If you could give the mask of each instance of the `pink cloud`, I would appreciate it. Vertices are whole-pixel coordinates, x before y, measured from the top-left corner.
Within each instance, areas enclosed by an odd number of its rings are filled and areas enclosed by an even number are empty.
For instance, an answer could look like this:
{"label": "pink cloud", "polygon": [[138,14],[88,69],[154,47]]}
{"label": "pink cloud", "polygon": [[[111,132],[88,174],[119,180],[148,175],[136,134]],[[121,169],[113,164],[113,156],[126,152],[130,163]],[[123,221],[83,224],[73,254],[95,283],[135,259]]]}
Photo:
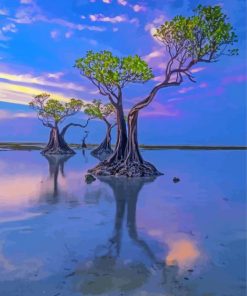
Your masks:
{"label": "pink cloud", "polygon": [[132,6],[132,8],[135,12],[139,12],[146,11],[146,7],[143,6],[138,4],[136,4]]}
{"label": "pink cloud", "polygon": [[206,67],[198,67],[193,69],[192,68],[191,73],[195,73],[203,71],[205,68]]}
{"label": "pink cloud", "polygon": [[174,110],[172,105],[170,104],[165,105],[160,103],[156,101],[154,101],[150,106],[149,110],[143,110],[140,114],[141,117],[155,117],[159,116],[174,117],[179,116],[180,112],[178,110]]}
{"label": "pink cloud", "polygon": [[178,91],[178,93],[183,94],[188,92],[194,89],[194,87],[185,87],[181,89]]}
{"label": "pink cloud", "polygon": [[129,3],[125,0],[118,0],[118,3],[123,6],[125,6]]}

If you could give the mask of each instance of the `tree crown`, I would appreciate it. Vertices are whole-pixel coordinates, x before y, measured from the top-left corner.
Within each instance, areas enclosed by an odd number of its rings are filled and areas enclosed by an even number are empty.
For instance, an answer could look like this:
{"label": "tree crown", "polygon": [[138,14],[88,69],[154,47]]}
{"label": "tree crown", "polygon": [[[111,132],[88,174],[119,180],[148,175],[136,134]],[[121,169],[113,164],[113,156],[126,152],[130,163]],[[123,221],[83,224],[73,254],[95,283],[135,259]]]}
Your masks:
{"label": "tree crown", "polygon": [[169,57],[169,61],[166,68],[166,75],[174,73],[182,72],[190,78],[191,77],[187,71],[194,65],[199,62],[214,62],[218,60],[221,55],[238,55],[238,49],[230,47],[238,40],[232,26],[228,21],[228,17],[222,12],[221,6],[205,6],[199,5],[194,11],[194,15],[190,17],[177,16],[170,21],[167,21],[156,30],[155,37],[165,45]]}
{"label": "tree crown", "polygon": [[80,100],[72,98],[70,101],[63,103],[58,100],[50,98],[50,94],[46,93],[42,93],[36,96],[35,96],[33,100],[29,103],[29,106],[37,112],[38,118],[42,121],[43,125],[44,125],[48,127],[53,127],[59,123],[61,123],[64,119],[77,113],[82,108],[83,104],[84,103]]}
{"label": "tree crown", "polygon": [[152,71],[144,60],[141,59],[138,55],[123,57],[119,57],[115,56],[109,51],[102,51],[98,52],[88,51],[85,56],[85,57],[77,59],[75,63],[75,67],[79,69],[82,75],[86,77],[96,86],[97,86],[101,94],[104,95],[113,94],[116,90],[125,86],[130,83],[143,83],[147,81],[153,77]]}
{"label": "tree crown", "polygon": [[84,104],[84,113],[93,118],[97,118],[103,120],[105,120],[110,116],[115,114],[115,108],[111,103],[103,104],[101,100],[94,99],[91,103]]}

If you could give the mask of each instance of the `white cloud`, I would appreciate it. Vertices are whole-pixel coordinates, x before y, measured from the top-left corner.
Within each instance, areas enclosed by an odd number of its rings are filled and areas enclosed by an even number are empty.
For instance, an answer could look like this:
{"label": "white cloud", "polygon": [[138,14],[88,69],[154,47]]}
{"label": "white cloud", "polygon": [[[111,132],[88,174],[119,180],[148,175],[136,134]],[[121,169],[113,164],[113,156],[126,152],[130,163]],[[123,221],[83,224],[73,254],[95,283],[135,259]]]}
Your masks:
{"label": "white cloud", "polygon": [[103,15],[104,14],[93,14],[95,15],[90,15],[89,17],[91,21],[96,22],[103,22],[116,23],[127,22],[128,20],[128,18],[124,15],[120,15],[112,17],[108,17]]}
{"label": "white cloud", "polygon": [[33,2],[33,0],[20,0],[20,3],[23,4],[32,4]]}
{"label": "white cloud", "polygon": [[[0,29],[0,41],[6,41],[10,39],[8,35],[6,34],[10,32],[11,33],[16,33],[17,31],[16,25],[12,23],[10,23],[5,25],[1,28]],[[0,47],[4,47],[1,43],[1,46]]]}
{"label": "white cloud", "polygon": [[45,75],[46,77],[51,78],[57,80],[59,80],[63,75],[64,77],[64,73],[62,72],[57,72],[55,73],[49,73]]}
{"label": "white cloud", "polygon": [[125,6],[129,3],[125,0],[118,0],[118,3],[123,6]]}
{"label": "white cloud", "polygon": [[59,35],[59,32],[56,30],[54,30],[50,32],[50,35],[52,39],[57,39]]}
{"label": "white cloud", "polygon": [[168,20],[167,19],[164,15],[161,15],[157,17],[150,23],[146,24],[145,29],[145,31],[149,31],[151,36],[153,37],[155,32],[156,32],[157,27],[158,27],[166,21],[164,20]]}
{"label": "white cloud", "polygon": [[11,112],[3,110],[0,110],[0,120],[3,120],[17,118],[35,118],[38,116],[33,112],[26,113],[22,112]]}
{"label": "white cloud", "polygon": [[103,0],[104,3],[109,4],[111,3],[111,0]]}
{"label": "white cloud", "polygon": [[104,15],[100,13],[101,14],[97,14],[89,15],[90,20],[93,22],[103,22],[115,24],[116,23],[124,23],[124,22],[128,23],[137,24],[139,23],[138,19],[134,18],[130,19],[125,15],[118,15],[113,17],[109,17]]}
{"label": "white cloud", "polygon": [[17,32],[17,29],[15,24],[11,23],[9,24],[8,24],[2,27],[2,31],[5,32],[10,32],[14,33]]}
{"label": "white cloud", "polygon": [[136,4],[132,6],[132,9],[136,12],[146,11],[146,7],[143,6],[138,4]]}
{"label": "white cloud", "polygon": [[73,31],[69,31],[65,33],[65,38],[69,39],[70,38],[73,36]]}

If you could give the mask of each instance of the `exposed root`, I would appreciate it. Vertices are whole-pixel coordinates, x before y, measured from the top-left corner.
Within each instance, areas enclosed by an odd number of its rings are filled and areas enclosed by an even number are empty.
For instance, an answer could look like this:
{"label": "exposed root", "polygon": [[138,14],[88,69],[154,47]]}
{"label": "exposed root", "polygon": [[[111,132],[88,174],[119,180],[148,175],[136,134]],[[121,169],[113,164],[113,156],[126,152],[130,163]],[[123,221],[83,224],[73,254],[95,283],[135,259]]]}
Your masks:
{"label": "exposed root", "polygon": [[144,161],[143,163],[139,162],[132,162],[120,161],[116,163],[110,163],[106,160],[97,165],[95,168],[88,170],[91,174],[98,176],[114,176],[135,177],[152,177],[162,175],[151,163]]}
{"label": "exposed root", "polygon": [[44,155],[70,155],[75,154],[75,151],[71,149],[71,148],[66,145],[68,147],[47,147],[43,149],[41,153]]}
{"label": "exposed root", "polygon": [[105,149],[107,148],[97,148],[95,149],[91,152],[91,156],[92,155],[102,161],[108,158],[113,152],[114,151],[110,148]]}

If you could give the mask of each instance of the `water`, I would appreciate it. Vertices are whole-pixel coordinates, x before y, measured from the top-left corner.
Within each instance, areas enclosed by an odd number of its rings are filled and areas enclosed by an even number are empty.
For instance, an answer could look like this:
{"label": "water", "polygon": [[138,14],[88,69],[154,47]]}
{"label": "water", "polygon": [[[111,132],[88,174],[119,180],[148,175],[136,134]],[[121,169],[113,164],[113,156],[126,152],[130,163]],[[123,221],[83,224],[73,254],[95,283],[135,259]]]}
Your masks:
{"label": "water", "polygon": [[[0,151],[0,296],[37,296],[41,295],[58,296],[100,295],[181,296],[236,296],[245,295],[245,243],[246,233],[245,155],[245,151],[150,151],[144,150],[143,154],[145,158],[155,164],[164,175],[154,180],[148,179],[139,179],[131,180],[112,178],[101,178],[91,184],[85,184],[84,177],[86,171],[98,162],[91,156],[88,150],[84,156],[79,150],[75,156],[68,158],[44,157],[37,151]],[[173,177],[179,177],[181,182],[173,183]]]}

